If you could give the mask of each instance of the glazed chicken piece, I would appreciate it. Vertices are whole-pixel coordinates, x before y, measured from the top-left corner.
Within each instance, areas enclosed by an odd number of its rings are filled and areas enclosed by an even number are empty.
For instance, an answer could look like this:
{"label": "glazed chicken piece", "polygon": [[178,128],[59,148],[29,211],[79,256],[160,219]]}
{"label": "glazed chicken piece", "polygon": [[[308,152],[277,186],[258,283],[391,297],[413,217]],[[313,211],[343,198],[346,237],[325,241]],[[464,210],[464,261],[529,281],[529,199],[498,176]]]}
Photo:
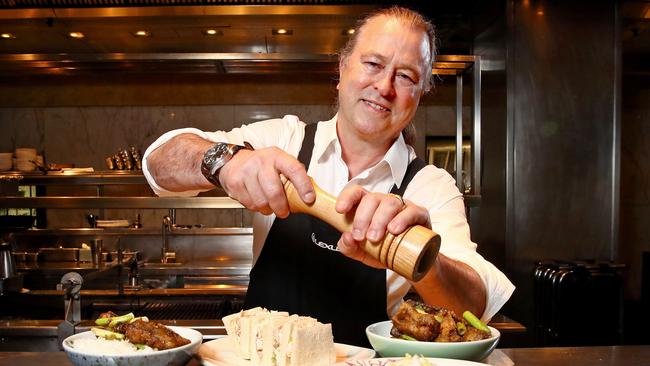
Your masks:
{"label": "glazed chicken piece", "polygon": [[394,327],[393,329],[398,331],[390,333],[394,336],[404,334],[421,341],[433,341],[438,335],[440,331],[440,323],[435,319],[434,314],[428,312],[435,310],[425,304],[417,304],[410,300],[406,300],[400,307],[392,319]]}
{"label": "glazed chicken piece", "polygon": [[123,334],[131,343],[138,344],[143,344],[159,350],[163,350],[182,346],[190,343],[189,340],[179,335],[162,324],[152,321],[146,322],[142,320],[137,320],[131,323],[123,323],[116,326],[116,331]]}
{"label": "glazed chicken piece", "polygon": [[485,339],[490,337],[492,335],[491,334],[478,329],[473,327],[467,327],[467,331],[465,333],[462,338],[463,341],[473,341]]}
{"label": "glazed chicken piece", "polygon": [[408,300],[402,303],[396,314],[392,317],[393,327],[391,330],[391,336],[402,339],[404,335],[422,341],[445,342],[457,342],[481,340],[490,337],[490,333],[482,331],[469,325],[464,319],[457,316],[453,311],[442,308],[433,307],[423,303],[411,300]]}
{"label": "glazed chicken piece", "polygon": [[461,335],[459,333],[457,327],[457,322],[464,322],[456,316],[454,312],[449,310],[443,309],[439,309],[436,315],[441,320],[440,325],[440,332],[438,336],[435,340],[437,342],[457,342],[462,341]]}

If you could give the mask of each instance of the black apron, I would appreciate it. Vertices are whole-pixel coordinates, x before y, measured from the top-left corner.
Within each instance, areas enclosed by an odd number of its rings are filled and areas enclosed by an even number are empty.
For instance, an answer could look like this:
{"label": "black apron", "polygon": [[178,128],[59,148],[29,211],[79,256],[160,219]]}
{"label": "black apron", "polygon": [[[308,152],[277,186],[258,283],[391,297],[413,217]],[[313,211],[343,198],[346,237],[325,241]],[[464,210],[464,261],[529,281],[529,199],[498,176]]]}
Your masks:
{"label": "black apron", "polygon": [[[341,233],[330,225],[309,215],[292,213],[285,219],[275,218],[258,259],[250,274],[250,280],[244,306],[244,310],[258,306],[316,318],[323,323],[332,323],[334,342],[370,347],[364,331],[369,324],[388,319],[387,306],[386,270],[369,267],[340,253],[336,249]],[[298,159],[308,168],[311,158],[317,124],[308,124]],[[402,195],[406,187],[415,174],[426,165],[421,159],[416,159],[409,164],[400,190],[393,186],[391,193]]]}

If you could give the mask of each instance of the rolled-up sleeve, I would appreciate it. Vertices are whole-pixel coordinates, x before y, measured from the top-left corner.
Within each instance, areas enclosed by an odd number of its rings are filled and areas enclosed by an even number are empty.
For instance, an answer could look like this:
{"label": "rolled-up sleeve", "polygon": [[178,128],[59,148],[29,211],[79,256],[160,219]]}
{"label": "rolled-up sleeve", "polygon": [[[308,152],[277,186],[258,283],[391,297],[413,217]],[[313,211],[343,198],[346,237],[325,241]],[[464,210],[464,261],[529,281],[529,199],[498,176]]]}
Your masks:
{"label": "rolled-up sleeve", "polygon": [[[443,170],[430,165],[418,173],[421,177],[416,176],[405,193],[405,197],[428,208],[430,214],[432,229],[442,237],[440,253],[452,259],[466,264],[475,270],[480,277],[486,289],[486,307],[481,317],[482,321],[489,321],[509,299],[515,288],[509,279],[496,267],[477,252],[477,244],[471,241],[469,225],[466,218],[463,197],[456,187],[453,178]],[[431,189],[432,185],[437,189]]]}
{"label": "rolled-up sleeve", "polygon": [[[183,128],[170,131],[162,135],[147,148],[143,156],[143,173],[148,183],[157,196],[179,196],[186,197],[198,195],[203,190],[196,190],[180,192],[168,191],[160,186],[151,175],[148,164],[148,157],[153,151],[174,137],[183,134],[193,134],[213,142],[226,142],[243,145],[244,141],[251,143],[256,149],[271,146],[275,146],[292,153],[297,154],[304,131],[304,123],[300,121],[297,116],[287,115],[282,118],[261,121],[242,126],[229,131],[206,132],[195,128]],[[297,148],[295,141],[298,141]],[[295,135],[299,135],[297,140]]]}

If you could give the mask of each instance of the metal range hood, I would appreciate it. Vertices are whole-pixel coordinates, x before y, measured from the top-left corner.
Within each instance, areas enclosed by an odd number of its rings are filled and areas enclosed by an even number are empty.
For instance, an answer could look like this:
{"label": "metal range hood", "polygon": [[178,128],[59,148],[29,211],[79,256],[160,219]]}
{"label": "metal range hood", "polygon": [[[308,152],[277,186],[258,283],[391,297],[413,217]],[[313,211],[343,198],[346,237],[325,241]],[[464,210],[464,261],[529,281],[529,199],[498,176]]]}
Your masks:
{"label": "metal range hood", "polygon": [[[280,5],[262,6],[246,5],[208,6],[141,6],[119,7],[0,9],[1,33],[9,33],[11,38],[0,40],[0,66],[2,74],[77,74],[86,72],[169,73],[288,73],[297,72],[330,73],[336,71],[337,53],[348,37],[346,32],[360,15],[375,8],[371,5]],[[58,1],[65,5],[84,3],[125,3],[118,1],[82,1]],[[130,1],[142,5],[159,4],[165,1]],[[138,37],[135,32],[145,30],[150,33],[150,37]],[[71,38],[69,32],[82,32],[84,38]],[[275,33],[279,29],[286,29],[292,34],[284,35]],[[37,5],[50,4],[53,1],[31,1]],[[215,35],[206,34],[207,29],[214,29]]]}
{"label": "metal range hood", "polygon": [[[302,0],[283,1],[188,0],[0,0],[0,33],[9,35],[0,40],[0,75],[72,75],[94,73],[208,73],[212,74],[273,73],[295,73],[334,74],[337,68],[338,52],[349,37],[347,30],[353,27],[358,18],[380,6],[348,2],[354,5],[322,5],[328,1]],[[84,38],[72,38],[70,32],[83,32]],[[149,37],[139,37],[135,33],[141,30],[149,32]],[[455,65],[451,69],[466,68],[467,65]],[[278,29],[286,29],[288,34],[278,34]],[[289,3],[298,5],[263,5],[269,4]],[[214,30],[214,34],[207,34],[208,29]],[[244,3],[249,5],[222,5]]]}

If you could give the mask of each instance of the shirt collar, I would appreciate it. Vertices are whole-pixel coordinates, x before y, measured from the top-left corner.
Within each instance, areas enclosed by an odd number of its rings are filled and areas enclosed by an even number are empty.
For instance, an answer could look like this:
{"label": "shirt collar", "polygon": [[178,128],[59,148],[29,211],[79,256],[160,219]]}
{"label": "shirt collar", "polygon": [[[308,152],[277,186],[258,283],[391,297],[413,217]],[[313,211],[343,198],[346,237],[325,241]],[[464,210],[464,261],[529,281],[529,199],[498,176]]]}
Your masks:
{"label": "shirt collar", "polygon": [[[389,149],[381,161],[375,167],[385,162],[390,168],[393,179],[398,189],[401,185],[409,162],[411,161],[409,148],[405,142],[401,133]],[[317,135],[313,152],[315,158],[319,160],[323,158],[329,151],[341,154],[341,150],[336,145],[340,146],[336,130],[336,126],[338,114],[336,114],[331,120],[320,123],[317,130]]]}

